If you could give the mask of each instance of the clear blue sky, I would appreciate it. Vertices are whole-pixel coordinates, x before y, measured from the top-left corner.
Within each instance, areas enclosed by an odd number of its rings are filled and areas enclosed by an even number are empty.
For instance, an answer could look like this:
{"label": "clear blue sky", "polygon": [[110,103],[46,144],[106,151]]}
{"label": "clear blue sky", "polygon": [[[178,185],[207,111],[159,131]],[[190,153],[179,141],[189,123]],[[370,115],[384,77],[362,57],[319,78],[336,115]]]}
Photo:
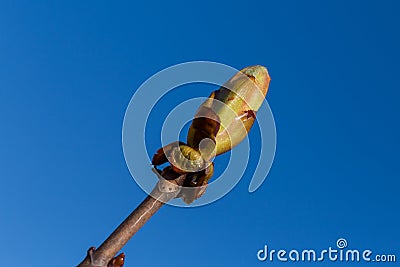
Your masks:
{"label": "clear blue sky", "polygon": [[[350,248],[369,249],[382,253],[396,253],[400,258],[399,206],[400,66],[399,1],[207,1],[187,2],[167,1],[163,3],[124,1],[6,1],[0,4],[0,266],[73,266],[80,262],[89,246],[97,246],[146,195],[131,177],[124,160],[121,143],[121,134],[124,112],[136,88],[154,73],[174,64],[195,60],[217,61],[239,69],[251,65],[260,64],[268,67],[272,78],[268,99],[276,120],[278,142],[275,161],[268,178],[256,193],[247,193],[250,177],[245,177],[230,194],[213,204],[191,209],[165,207],[122,249],[127,255],[126,266],[189,266],[284,266],[289,263],[257,262],[256,253],[266,244],[276,249],[307,248],[321,249],[333,246],[338,238],[346,237]],[[304,263],[298,266],[360,266],[364,264]],[[206,97],[211,89],[201,85]],[[256,130],[249,137],[257,141]]]}

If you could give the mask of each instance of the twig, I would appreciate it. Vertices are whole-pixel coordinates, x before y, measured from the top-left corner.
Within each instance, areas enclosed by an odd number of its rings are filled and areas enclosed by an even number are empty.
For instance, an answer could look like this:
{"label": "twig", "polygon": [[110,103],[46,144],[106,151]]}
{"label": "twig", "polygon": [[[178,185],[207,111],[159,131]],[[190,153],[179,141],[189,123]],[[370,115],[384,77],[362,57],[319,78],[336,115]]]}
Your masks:
{"label": "twig", "polygon": [[[95,267],[122,266],[124,258],[124,254],[121,254],[115,258],[115,256],[121,249],[133,236],[164,204],[178,195],[181,187],[185,179],[185,175],[182,175],[173,180],[160,180],[154,188],[153,190],[139,206],[128,216],[100,246],[97,250],[93,247],[89,249],[85,258],[77,267]],[[169,186],[164,186],[166,182]]]}

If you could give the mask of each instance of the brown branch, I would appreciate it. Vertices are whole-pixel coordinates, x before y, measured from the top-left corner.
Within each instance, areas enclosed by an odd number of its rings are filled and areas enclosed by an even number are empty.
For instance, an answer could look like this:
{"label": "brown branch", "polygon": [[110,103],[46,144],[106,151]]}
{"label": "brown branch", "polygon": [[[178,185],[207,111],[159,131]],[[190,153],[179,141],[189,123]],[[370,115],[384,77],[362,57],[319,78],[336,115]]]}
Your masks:
{"label": "brown branch", "polygon": [[97,249],[93,247],[89,249],[86,257],[77,267],[95,267],[122,266],[125,255],[121,254],[115,258],[114,258],[116,254],[133,236],[164,204],[178,195],[181,187],[185,179],[185,175],[182,175],[173,180],[168,180],[161,179],[156,185],[153,190],[139,206],[131,213]]}

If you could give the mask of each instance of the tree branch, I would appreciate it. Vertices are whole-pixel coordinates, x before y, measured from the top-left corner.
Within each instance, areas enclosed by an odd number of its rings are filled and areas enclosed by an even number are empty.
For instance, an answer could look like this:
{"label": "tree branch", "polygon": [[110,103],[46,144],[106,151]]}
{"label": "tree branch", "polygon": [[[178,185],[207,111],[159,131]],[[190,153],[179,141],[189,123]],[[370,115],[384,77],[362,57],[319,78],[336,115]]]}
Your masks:
{"label": "tree branch", "polygon": [[178,195],[185,179],[186,175],[182,175],[173,180],[160,179],[152,191],[135,210],[131,213],[97,249],[93,247],[89,249],[86,257],[77,267],[104,267],[113,266],[118,267],[123,265],[124,258],[124,254],[122,253],[116,257],[115,256],[121,249],[146,222],[166,203]]}

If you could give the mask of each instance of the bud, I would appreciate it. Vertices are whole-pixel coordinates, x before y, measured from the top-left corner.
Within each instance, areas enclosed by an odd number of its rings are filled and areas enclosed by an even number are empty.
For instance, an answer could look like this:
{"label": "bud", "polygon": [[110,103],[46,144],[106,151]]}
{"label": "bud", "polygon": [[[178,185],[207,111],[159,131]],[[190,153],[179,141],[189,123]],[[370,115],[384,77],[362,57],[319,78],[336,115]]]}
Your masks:
{"label": "bud", "polygon": [[214,140],[215,144],[209,142],[213,147],[210,149],[215,149],[214,153],[208,153],[211,155],[218,155],[228,151],[241,142],[246,137],[254,122],[257,112],[264,100],[268,90],[270,79],[267,69],[262,66],[252,66],[242,70],[235,75],[216,91],[214,91],[204,103],[200,106],[190,127],[187,140],[187,144],[197,150],[201,141],[206,138]]}

